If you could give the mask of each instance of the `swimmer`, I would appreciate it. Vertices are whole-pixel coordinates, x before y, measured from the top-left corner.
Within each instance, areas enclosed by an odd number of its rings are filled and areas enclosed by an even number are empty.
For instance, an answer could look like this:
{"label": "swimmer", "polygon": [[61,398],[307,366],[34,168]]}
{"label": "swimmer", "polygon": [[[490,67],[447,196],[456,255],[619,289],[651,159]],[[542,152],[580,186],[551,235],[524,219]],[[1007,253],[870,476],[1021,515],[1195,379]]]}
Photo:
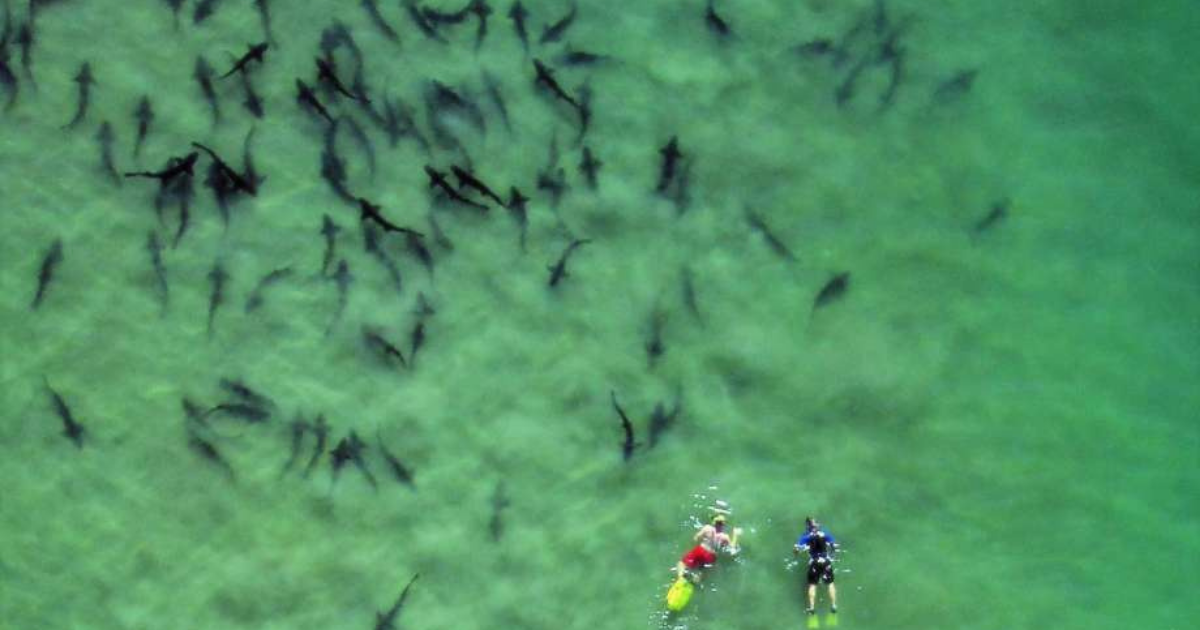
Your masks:
{"label": "swimmer", "polygon": [[737,540],[741,532],[741,528],[732,528],[732,535],[726,532],[726,519],[724,515],[718,514],[713,518],[711,523],[705,525],[695,534],[693,539],[697,544],[681,558],[676,567],[677,578],[682,578],[689,570],[693,581],[699,583],[702,578],[701,570],[710,567],[716,563],[718,551],[725,551],[731,555],[735,555],[738,551]]}
{"label": "swimmer", "polygon": [[793,551],[794,555],[798,555],[803,551],[807,551],[809,555],[807,575],[807,593],[808,605],[806,612],[810,615],[815,614],[815,601],[818,582],[826,583],[831,604],[829,612],[837,614],[837,594],[834,580],[833,555],[837,547],[834,537],[820,526],[822,525],[811,517],[806,517],[806,531],[795,543]]}

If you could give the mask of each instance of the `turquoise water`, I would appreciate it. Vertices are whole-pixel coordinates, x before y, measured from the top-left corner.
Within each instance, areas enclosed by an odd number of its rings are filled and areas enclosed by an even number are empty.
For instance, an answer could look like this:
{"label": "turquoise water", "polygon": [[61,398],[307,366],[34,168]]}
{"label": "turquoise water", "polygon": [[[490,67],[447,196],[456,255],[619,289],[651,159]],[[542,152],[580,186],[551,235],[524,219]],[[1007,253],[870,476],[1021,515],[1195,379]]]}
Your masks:
{"label": "turquoise water", "polygon": [[[218,84],[223,120],[215,127],[191,72],[200,52],[222,73],[263,31],[252,2],[225,2],[200,26],[186,3],[177,32],[166,3],[48,3],[37,13],[33,88],[22,75],[16,40],[8,47],[21,96],[0,121],[0,393],[0,628],[369,628],[416,573],[398,628],[759,628],[803,625],[802,572],[789,561],[804,515],[817,514],[844,545],[838,573],[840,628],[1186,628],[1197,610],[1200,338],[1197,93],[1184,68],[1196,49],[1192,3],[1047,2],[989,6],[888,2],[889,24],[904,24],[905,75],[890,109],[877,106],[889,78],[883,66],[866,70],[842,108],[834,98],[854,61],[880,43],[872,33],[855,40],[847,66],[796,54],[796,44],[846,34],[872,2],[717,2],[736,34],[723,43],[704,27],[704,3],[583,3],[563,42],[613,58],[592,68],[566,68],[556,61],[566,44],[531,45],[571,94],[589,84],[595,113],[585,142],[605,164],[593,193],[577,171],[576,117],[533,88],[533,71],[499,3],[477,54],[472,23],[445,28],[447,46],[424,39],[397,2],[379,5],[401,43],[386,40],[357,3],[270,4],[276,44],[252,75],[267,110],[259,122],[243,109],[237,79]],[[322,99],[366,128],[379,160],[375,176],[353,142],[338,140],[352,191],[382,205],[388,219],[428,232],[431,211],[454,247],[433,246],[433,274],[406,253],[402,236],[384,237],[405,283],[398,293],[384,267],[363,249],[356,211],[319,179],[323,124],[295,105],[294,78],[312,79],[322,30],[339,19],[362,49],[372,95],[404,98],[429,134],[421,93],[433,77],[479,100],[488,130],[449,120],[480,176],[502,191],[514,184],[530,197],[527,252],[520,251],[517,224],[499,207],[486,216],[431,200],[422,166],[462,163],[457,154],[404,140],[396,147],[350,102]],[[175,249],[176,213],[155,219],[153,182],[128,178],[117,187],[100,169],[97,128],[111,120],[119,170],[153,170],[200,140],[240,167],[243,137],[254,127],[255,165],[267,177],[257,198],[237,201],[224,229],[198,163],[191,226]],[[684,615],[663,621],[663,595],[696,523],[719,498],[746,531],[743,554],[716,567]],[[283,474],[294,415],[327,417],[333,443],[354,429],[364,440],[377,491],[351,466],[333,483],[327,456],[310,476]],[[211,406],[227,400],[218,380],[237,377],[276,401],[270,422],[250,425],[214,414],[210,438],[234,471],[234,479],[189,447],[182,397]],[[365,324],[407,349],[419,292],[435,307],[413,369],[384,365],[360,340]],[[663,146],[674,134],[691,168],[687,212],[654,192]],[[342,226],[336,249],[354,277],[340,318],[336,283],[321,277],[323,213]],[[556,210],[535,183],[556,139],[570,188]],[[89,60],[96,81],[86,122],[65,132],[78,98],[73,76]],[[45,381],[58,391],[87,430],[81,450],[65,439]],[[133,160],[134,108],[149,93],[157,116],[139,160]],[[510,135],[482,94],[481,67],[498,78],[512,120]],[[146,244],[148,231],[159,233],[171,295],[164,311]],[[43,257],[56,238],[64,253],[39,309],[31,310]],[[394,482],[376,448],[378,434],[415,473],[415,489]],[[670,408],[679,391],[682,413],[649,449],[648,420],[658,401]],[[571,257],[568,278],[550,290],[547,269],[574,237],[593,239]],[[218,261],[231,277],[208,335],[209,272]],[[626,464],[611,390],[631,416],[640,445]],[[569,5],[528,1],[533,39]],[[796,257],[785,261],[744,218],[754,210]],[[267,272],[292,267],[250,314],[244,301]],[[819,290],[837,272],[852,274],[843,297],[814,310]],[[939,86],[965,69],[979,70],[969,92],[938,96]],[[651,365],[645,347],[660,312],[665,353]],[[1009,215],[979,234],[972,228],[1003,198]],[[680,284],[690,268],[701,319],[689,312]],[[498,541],[490,530],[498,485],[507,500]],[[26,20],[25,3],[12,3],[13,24]]]}

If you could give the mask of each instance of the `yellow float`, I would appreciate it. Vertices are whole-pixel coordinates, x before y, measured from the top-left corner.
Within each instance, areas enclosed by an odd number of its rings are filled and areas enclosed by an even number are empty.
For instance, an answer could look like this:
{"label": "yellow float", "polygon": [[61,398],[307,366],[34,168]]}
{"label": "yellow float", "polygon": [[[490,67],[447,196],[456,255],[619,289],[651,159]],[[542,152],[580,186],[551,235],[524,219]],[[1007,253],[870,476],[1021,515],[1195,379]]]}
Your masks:
{"label": "yellow float", "polygon": [[671,612],[676,613],[682,611],[688,604],[695,590],[695,585],[685,577],[679,577],[672,585],[668,591],[666,597],[667,609]]}

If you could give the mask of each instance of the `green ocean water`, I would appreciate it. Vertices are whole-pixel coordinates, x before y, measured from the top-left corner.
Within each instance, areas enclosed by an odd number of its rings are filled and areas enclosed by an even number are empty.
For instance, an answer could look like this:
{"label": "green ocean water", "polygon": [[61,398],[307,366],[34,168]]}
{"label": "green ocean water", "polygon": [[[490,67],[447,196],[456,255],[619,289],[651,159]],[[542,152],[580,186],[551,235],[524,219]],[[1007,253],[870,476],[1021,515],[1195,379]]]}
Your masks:
{"label": "green ocean water", "polygon": [[[478,53],[473,22],[445,28],[448,45],[424,39],[396,1],[379,5],[401,42],[386,40],[358,3],[270,3],[275,46],[252,75],[267,110],[258,122],[240,106],[239,80],[218,83],[223,119],[216,126],[191,74],[198,53],[222,73],[263,31],[253,2],[226,0],[199,26],[187,2],[177,31],[166,2],[59,2],[38,9],[31,84],[22,73],[17,43],[7,46],[22,91],[0,128],[0,628],[370,628],[416,573],[398,628],[802,628],[804,575],[790,554],[806,514],[816,514],[839,539],[839,628],[1190,628],[1198,617],[1200,384],[1200,133],[1193,122],[1200,96],[1187,72],[1200,22],[1190,2],[886,3],[889,26],[902,28],[905,70],[892,107],[878,106],[889,75],[872,65],[840,108],[834,92],[882,36],[861,35],[844,66],[795,53],[796,44],[844,35],[873,10],[874,2],[716,2],[735,33],[723,41],[704,27],[704,2],[581,3],[562,43],[537,45],[542,29],[571,5],[529,0],[531,55],[552,64],[567,91],[590,85],[595,113],[584,143],[605,163],[593,192],[578,171],[577,120],[533,86],[534,71],[498,2]],[[422,166],[461,163],[460,154],[403,140],[395,147],[348,101],[324,99],[367,129],[379,164],[374,176],[354,143],[339,140],[352,191],[382,205],[389,219],[428,232],[433,215],[454,248],[435,247],[432,274],[406,253],[403,237],[384,239],[405,280],[401,292],[363,246],[357,214],[319,178],[323,124],[295,105],[295,77],[311,82],[322,31],[339,20],[361,48],[372,94],[417,104],[434,78],[481,102],[488,129],[450,121],[481,178],[530,195],[528,245],[522,253],[516,223],[498,206],[485,216],[431,200]],[[153,181],[111,181],[100,169],[97,128],[112,122],[119,170],[154,170],[199,140],[240,166],[243,137],[253,128],[255,163],[267,178],[257,198],[239,200],[225,229],[198,167],[190,227],[177,246],[163,249],[171,297],[163,310],[145,240],[151,230],[170,243],[178,215],[155,218]],[[663,595],[698,520],[720,499],[746,531],[738,559],[721,559],[684,615],[663,619]],[[214,443],[234,470],[234,480],[189,447],[182,397],[211,406],[227,400],[218,380],[237,377],[276,401],[271,421],[256,426],[213,416]],[[334,482],[327,455],[309,477],[283,470],[295,415],[327,417],[333,443],[353,430],[363,437],[378,490],[350,466]],[[361,341],[362,326],[374,326],[407,350],[419,292],[436,308],[412,369],[385,366]],[[675,135],[690,169],[687,211],[655,192],[662,146]],[[340,318],[336,283],[321,276],[323,213],[342,226],[336,249],[354,277]],[[556,210],[535,183],[555,144],[570,187]],[[68,132],[78,93],[72,78],[87,60],[96,79],[87,120]],[[133,160],[134,108],[148,93],[157,116],[139,160]],[[63,436],[47,381],[88,431],[80,450]],[[38,310],[31,309],[44,254],[60,238],[64,256]],[[395,483],[376,449],[378,435],[415,473],[415,488]],[[510,133],[483,96],[481,68],[498,78],[511,119]],[[593,240],[570,258],[570,276],[551,290],[547,271],[573,237]],[[208,335],[209,272],[218,261],[231,277]],[[640,445],[626,463],[611,391],[631,416]],[[682,412],[650,449],[650,412],[679,398]],[[612,56],[594,67],[567,68],[556,60],[569,46]],[[265,273],[292,267],[251,314],[244,301]],[[796,256],[785,261],[745,219],[750,208]],[[818,309],[813,301],[828,279],[849,271],[849,291]],[[979,72],[969,92],[937,96],[941,85],[969,68]],[[652,363],[645,349],[659,312],[665,353]],[[982,233],[972,229],[1004,198],[1009,215]],[[692,275],[700,318],[684,304],[684,268]],[[11,2],[14,26],[28,18],[26,3]],[[493,536],[495,495],[507,498]]]}

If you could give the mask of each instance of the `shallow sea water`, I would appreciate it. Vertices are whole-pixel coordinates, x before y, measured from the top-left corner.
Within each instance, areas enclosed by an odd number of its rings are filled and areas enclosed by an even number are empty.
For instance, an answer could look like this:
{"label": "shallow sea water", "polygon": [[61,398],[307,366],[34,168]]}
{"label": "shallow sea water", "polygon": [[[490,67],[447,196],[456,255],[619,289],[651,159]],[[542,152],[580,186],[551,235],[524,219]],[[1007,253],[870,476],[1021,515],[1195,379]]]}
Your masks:
{"label": "shallow sea water", "polygon": [[[804,515],[817,514],[844,545],[838,567],[840,628],[1189,628],[1200,615],[1199,457],[1200,239],[1198,93],[1185,74],[1200,23],[1190,2],[887,3],[888,28],[901,26],[905,66],[893,106],[880,108],[887,68],[870,64],[841,108],[834,96],[855,63],[879,48],[880,34],[858,35],[843,66],[794,52],[801,42],[845,36],[874,2],[716,2],[736,34],[724,42],[704,28],[704,2],[585,3],[562,43],[530,46],[572,93],[589,84],[595,115],[584,143],[605,163],[593,192],[578,171],[577,118],[533,87],[533,69],[498,2],[479,53],[471,23],[446,29],[447,45],[424,39],[397,1],[379,4],[401,43],[387,41],[357,3],[270,3],[276,44],[252,75],[267,110],[259,122],[243,109],[237,78],[218,83],[223,119],[215,127],[191,72],[200,53],[221,73],[263,31],[252,2],[226,0],[199,26],[186,2],[176,31],[166,2],[60,2],[37,10],[32,86],[23,78],[17,42],[7,47],[22,93],[0,122],[0,628],[369,628],[416,573],[398,628],[770,628],[803,626],[802,572],[790,559]],[[422,166],[461,163],[461,154],[404,140],[393,148],[357,107],[322,93],[333,111],[362,123],[377,153],[375,174],[348,135],[338,141],[352,191],[382,205],[389,219],[427,232],[432,214],[451,242],[428,273],[392,234],[383,243],[404,277],[401,291],[364,247],[357,214],[319,178],[323,124],[295,105],[294,78],[312,80],[321,32],[338,19],[360,46],[373,96],[405,99],[429,134],[420,94],[435,78],[481,102],[486,133],[462,119],[447,122],[484,181],[530,195],[527,252],[508,213],[497,206],[486,216],[431,200]],[[240,166],[243,137],[253,128],[255,164],[267,178],[257,198],[237,202],[225,229],[198,167],[190,227],[177,246],[163,249],[171,297],[163,309],[145,242],[151,230],[169,244],[179,223],[173,210],[155,219],[153,182],[105,177],[95,137],[102,120],[114,124],[118,169],[151,171],[200,140]],[[745,531],[743,554],[716,566],[684,615],[663,619],[663,595],[696,523],[720,499]],[[239,378],[276,401],[270,422],[252,425],[213,415],[211,440],[234,469],[234,480],[189,448],[182,398],[221,403],[220,378]],[[309,477],[284,473],[295,415],[327,417],[332,443],[352,430],[363,436],[377,491],[351,466],[334,483],[327,455]],[[361,341],[362,326],[374,326],[407,351],[419,292],[436,308],[412,369],[384,366]],[[655,193],[662,146],[675,135],[690,167],[687,209]],[[336,283],[321,276],[323,213],[341,225],[336,251],[354,277],[340,318]],[[556,210],[535,184],[555,143],[570,186]],[[87,120],[70,132],[79,65],[88,60],[96,80]],[[139,161],[132,159],[133,109],[149,93],[157,116]],[[87,429],[81,450],[63,437],[47,381]],[[56,238],[64,252],[41,306],[31,310],[43,256]],[[512,120],[509,133],[483,95],[481,67],[497,77]],[[414,471],[415,489],[394,482],[376,449],[379,437]],[[680,399],[681,413],[651,449],[647,432],[652,409]],[[574,237],[593,240],[571,257],[568,278],[550,290],[547,269]],[[208,335],[209,272],[218,261],[231,277]],[[631,415],[639,444],[626,463],[610,391]],[[570,5],[529,0],[532,38]],[[560,67],[566,44],[613,57],[591,68]],[[267,272],[293,268],[250,314],[244,300]],[[753,209],[796,257],[785,261],[744,218]],[[979,70],[969,92],[938,96],[939,86],[966,69]],[[848,292],[814,309],[823,284],[849,271]],[[662,314],[664,354],[652,364],[646,354],[656,312]],[[1003,198],[1009,215],[982,233],[972,229]],[[683,269],[691,271],[700,318],[685,306]],[[11,2],[14,26],[27,19],[26,3]],[[507,501],[493,536],[496,493]]]}

